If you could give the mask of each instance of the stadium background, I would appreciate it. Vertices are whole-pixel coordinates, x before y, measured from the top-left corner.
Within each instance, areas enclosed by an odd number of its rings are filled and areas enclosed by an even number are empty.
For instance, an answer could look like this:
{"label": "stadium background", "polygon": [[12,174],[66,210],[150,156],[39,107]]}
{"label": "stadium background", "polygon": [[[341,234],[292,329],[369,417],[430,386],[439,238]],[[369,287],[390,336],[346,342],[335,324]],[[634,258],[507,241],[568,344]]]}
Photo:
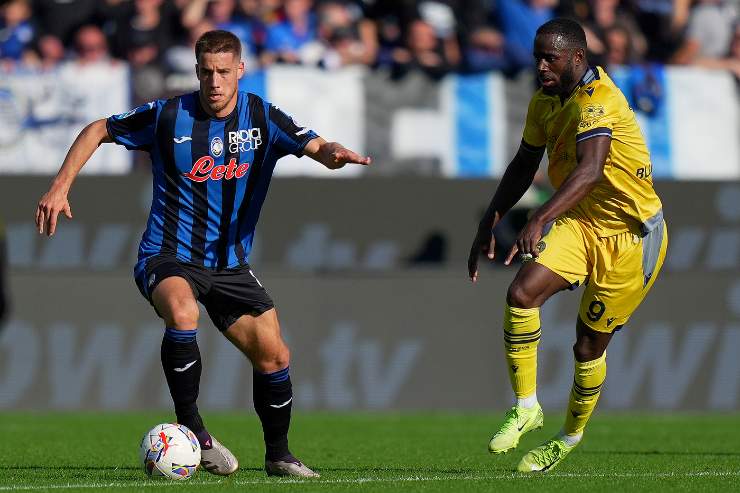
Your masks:
{"label": "stadium background", "polygon": [[[476,223],[520,138],[527,101],[535,87],[528,54],[519,53],[534,25],[558,13],[582,18],[601,59],[634,106],[652,153],[656,187],[664,202],[671,240],[665,271],[642,308],[609,348],[609,376],[599,409],[738,411],[740,402],[740,186],[740,120],[737,79],[740,49],[732,2],[487,1],[311,2],[307,0],[267,1],[26,1],[14,0],[0,6],[0,209],[5,225],[9,310],[0,339],[0,410],[89,410],[168,409],[169,399],[159,365],[160,324],[131,281],[132,258],[148,212],[150,180],[145,159],[108,144],[100,149],[70,193],[75,221],[63,221],[54,239],[39,238],[32,224],[33,209],[78,131],[91,120],[127,110],[141,102],[198,87],[192,71],[192,36],[214,26],[238,31],[245,45],[249,73],[242,86],[263,95],[324,136],[375,158],[369,169],[351,168],[332,174],[306,159],[281,160],[258,230],[253,266],[275,299],[291,347],[297,410],[502,410],[511,403],[501,347],[500,321],[505,290],[515,270],[485,266],[481,283],[474,287],[466,279],[465,262]],[[251,374],[244,359],[206,322],[198,337],[205,364],[200,405],[207,410],[251,410]],[[572,376],[572,340],[578,294],[563,294],[544,306],[540,396],[547,409],[564,406]],[[551,193],[542,176],[498,234],[502,247],[510,243],[528,212]],[[727,25],[724,51],[705,52],[702,18],[719,13]],[[301,17],[311,26],[304,39],[283,39],[279,28]],[[629,51],[619,44],[619,30],[629,32]],[[455,375],[466,374],[464,386]]]}

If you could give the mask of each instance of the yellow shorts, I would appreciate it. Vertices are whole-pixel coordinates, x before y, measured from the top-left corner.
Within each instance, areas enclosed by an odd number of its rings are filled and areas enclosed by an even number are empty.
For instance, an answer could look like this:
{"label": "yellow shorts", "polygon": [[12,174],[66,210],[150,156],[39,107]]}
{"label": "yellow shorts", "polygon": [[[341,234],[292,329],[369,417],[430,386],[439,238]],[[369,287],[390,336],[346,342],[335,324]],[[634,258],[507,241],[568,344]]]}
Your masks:
{"label": "yellow shorts", "polygon": [[621,328],[640,304],[652,286],[663,264],[667,246],[667,230],[664,221],[644,238],[631,232],[627,232],[608,237],[598,237],[590,226],[575,218],[567,216],[557,219],[542,240],[542,249],[535,261],[551,270],[563,278],[575,288],[582,284],[586,285],[578,314],[583,323],[596,331],[609,333]]}

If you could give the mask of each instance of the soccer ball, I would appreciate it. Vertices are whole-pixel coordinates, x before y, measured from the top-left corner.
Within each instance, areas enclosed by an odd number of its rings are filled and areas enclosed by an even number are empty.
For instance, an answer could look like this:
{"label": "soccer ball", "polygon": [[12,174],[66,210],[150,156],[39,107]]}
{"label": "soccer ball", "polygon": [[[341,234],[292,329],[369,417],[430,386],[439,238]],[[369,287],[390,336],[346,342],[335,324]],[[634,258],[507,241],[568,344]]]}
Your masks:
{"label": "soccer ball", "polygon": [[148,476],[157,477],[166,477],[170,479],[181,480],[187,479],[194,475],[201,460],[201,449],[197,438],[191,430],[180,424],[165,423],[157,425],[145,434],[140,444],[140,459],[145,471]]}

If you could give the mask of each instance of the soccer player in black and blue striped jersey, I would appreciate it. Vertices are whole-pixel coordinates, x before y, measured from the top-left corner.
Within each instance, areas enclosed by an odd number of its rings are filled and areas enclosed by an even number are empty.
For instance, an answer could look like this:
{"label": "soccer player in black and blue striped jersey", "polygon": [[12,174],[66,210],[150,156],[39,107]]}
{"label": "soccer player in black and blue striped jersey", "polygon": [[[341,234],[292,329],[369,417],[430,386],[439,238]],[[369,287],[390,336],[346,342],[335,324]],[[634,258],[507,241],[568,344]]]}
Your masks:
{"label": "soccer player in black and blue striped jersey", "polygon": [[238,91],[238,80],[244,73],[240,42],[231,32],[210,30],[195,43],[196,71],[201,86],[196,92],[154,102],[88,125],[75,140],[48,192],[39,201],[35,220],[40,234],[54,235],[59,213],[72,217],[67,193],[79,171],[100,144],[112,141],[129,149],[144,150],[151,155],[154,191],[150,216],[140,244],[138,259],[134,271],[137,287],[166,323],[160,357],[179,423],[186,425],[198,436],[202,449],[202,466],[214,474],[229,475],[239,467],[234,455],[206,431],[196,403],[201,371],[201,360],[196,339],[200,301],[219,331],[251,360],[254,371],[254,405],[262,424],[266,448],[265,469],[269,475],[313,477],[319,476],[292,455],[287,445],[293,393],[289,372],[289,351],[282,338],[273,302],[253,273],[248,262],[255,228],[277,159],[289,154],[308,156],[334,170],[348,163],[368,165],[372,161],[334,142],[327,142],[310,129],[297,125],[291,117],[254,94]]}

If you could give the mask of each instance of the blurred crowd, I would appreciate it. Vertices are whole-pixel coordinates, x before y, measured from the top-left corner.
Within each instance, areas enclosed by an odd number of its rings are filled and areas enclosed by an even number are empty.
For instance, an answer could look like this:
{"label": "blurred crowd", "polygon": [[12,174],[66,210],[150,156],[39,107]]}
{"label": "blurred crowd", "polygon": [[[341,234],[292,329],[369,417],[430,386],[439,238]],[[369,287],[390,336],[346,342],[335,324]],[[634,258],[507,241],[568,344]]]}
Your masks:
{"label": "blurred crowd", "polygon": [[466,73],[496,70],[511,76],[532,67],[532,43],[537,27],[554,16],[572,16],[586,27],[591,61],[605,66],[637,64],[647,62],[690,65],[729,70],[740,78],[740,28],[736,0],[301,0],[0,0],[0,71],[31,69],[48,70],[68,59],[83,64],[128,62],[137,74],[151,85],[193,76],[193,43],[204,32],[215,28],[230,30],[240,38],[249,70],[278,63],[323,67],[329,71],[352,64],[387,69],[396,78],[412,71],[420,71],[436,79],[451,71]]}

